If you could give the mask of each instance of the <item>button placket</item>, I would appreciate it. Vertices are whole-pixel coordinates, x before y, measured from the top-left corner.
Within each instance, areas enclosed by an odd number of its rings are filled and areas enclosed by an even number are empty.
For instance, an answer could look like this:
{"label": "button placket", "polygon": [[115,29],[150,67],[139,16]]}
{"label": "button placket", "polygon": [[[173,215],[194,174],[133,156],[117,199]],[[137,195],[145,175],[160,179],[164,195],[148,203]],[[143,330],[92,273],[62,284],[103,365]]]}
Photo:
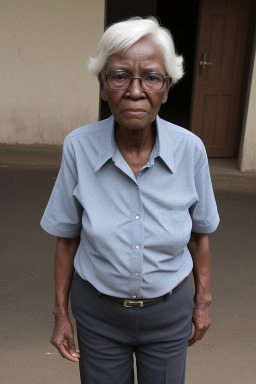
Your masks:
{"label": "button placket", "polygon": [[149,159],[149,160],[141,169],[138,173],[138,176],[141,176],[143,172],[144,172],[151,167],[154,163],[154,159]]}
{"label": "button placket", "polygon": [[140,293],[141,285],[141,276],[143,257],[144,232],[143,219],[143,207],[139,187],[137,190],[136,198],[134,201],[134,209],[132,215],[132,248],[130,264],[130,293],[133,298],[139,297]]}

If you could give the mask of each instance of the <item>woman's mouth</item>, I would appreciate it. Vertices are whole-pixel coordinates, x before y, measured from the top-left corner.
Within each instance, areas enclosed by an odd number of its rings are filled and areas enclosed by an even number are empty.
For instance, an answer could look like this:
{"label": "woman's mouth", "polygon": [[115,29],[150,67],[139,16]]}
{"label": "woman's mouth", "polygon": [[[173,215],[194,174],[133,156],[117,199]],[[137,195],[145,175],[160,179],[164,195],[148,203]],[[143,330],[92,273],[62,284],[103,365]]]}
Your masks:
{"label": "woman's mouth", "polygon": [[128,108],[124,109],[124,112],[130,114],[137,114],[146,113],[146,110],[141,108]]}

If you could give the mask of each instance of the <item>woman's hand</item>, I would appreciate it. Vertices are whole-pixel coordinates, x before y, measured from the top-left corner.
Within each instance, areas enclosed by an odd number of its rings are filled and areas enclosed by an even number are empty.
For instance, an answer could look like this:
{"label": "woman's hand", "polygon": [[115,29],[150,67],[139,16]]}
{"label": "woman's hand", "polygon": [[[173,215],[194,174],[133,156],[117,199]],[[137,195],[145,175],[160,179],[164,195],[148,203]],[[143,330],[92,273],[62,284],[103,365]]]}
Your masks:
{"label": "woman's hand", "polygon": [[55,263],[55,305],[54,309],[55,321],[55,325],[51,339],[51,343],[55,346],[63,357],[71,361],[77,362],[80,356],[78,351],[76,351],[74,340],[74,334],[73,327],[70,321],[68,313],[68,302],[71,285],[74,273],[73,263],[76,251],[79,245],[80,239],[79,237],[75,238],[62,238],[58,237],[56,242]]}
{"label": "woman's hand", "polygon": [[209,299],[207,303],[203,300],[195,299],[194,305],[193,316],[192,321],[194,325],[194,330],[193,334],[192,334],[188,344],[190,346],[194,344],[197,341],[202,339],[205,333],[211,325],[210,304]]}
{"label": "woman's hand", "polygon": [[211,324],[210,305],[212,300],[210,290],[210,273],[211,257],[209,244],[209,240],[207,234],[192,233],[188,245],[193,261],[193,273],[195,285],[195,291],[193,315],[192,321],[194,325],[194,331],[189,341],[188,345],[191,346],[197,341],[202,339],[205,333]]}
{"label": "woman's hand", "polygon": [[59,314],[55,316],[55,324],[52,336],[50,341],[58,350],[63,357],[69,360],[74,362],[78,362],[80,357],[79,350],[76,350],[74,339],[74,334],[73,327],[68,316],[66,315]]}

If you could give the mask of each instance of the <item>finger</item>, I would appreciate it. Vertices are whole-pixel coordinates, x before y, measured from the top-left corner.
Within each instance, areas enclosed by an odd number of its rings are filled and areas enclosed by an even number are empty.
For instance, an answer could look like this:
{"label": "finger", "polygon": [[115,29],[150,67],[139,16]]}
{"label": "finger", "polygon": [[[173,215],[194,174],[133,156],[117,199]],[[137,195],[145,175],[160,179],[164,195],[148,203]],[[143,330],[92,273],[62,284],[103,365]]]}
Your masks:
{"label": "finger", "polygon": [[194,329],[191,333],[190,340],[189,338],[188,346],[192,346],[194,344],[195,340],[194,339],[195,335],[195,331]]}
{"label": "finger", "polygon": [[55,347],[58,349],[58,350],[62,357],[74,362],[79,362],[79,360],[75,353],[74,354],[74,355],[68,351],[68,350],[63,344]]}
{"label": "finger", "polygon": [[192,346],[195,342],[202,339],[206,331],[207,330],[199,330],[195,328],[195,330],[193,334],[189,340],[188,346]]}
{"label": "finger", "polygon": [[73,336],[69,336],[67,339],[67,349],[70,353],[73,356],[77,357],[76,348],[74,340],[74,337]]}

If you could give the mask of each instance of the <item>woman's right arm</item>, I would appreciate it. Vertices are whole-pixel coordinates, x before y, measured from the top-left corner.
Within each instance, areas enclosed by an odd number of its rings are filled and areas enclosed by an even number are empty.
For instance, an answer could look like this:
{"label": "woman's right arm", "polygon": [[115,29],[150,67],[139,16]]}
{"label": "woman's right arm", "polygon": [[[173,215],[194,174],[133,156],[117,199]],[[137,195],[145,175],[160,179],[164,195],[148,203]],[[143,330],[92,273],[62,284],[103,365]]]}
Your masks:
{"label": "woman's right arm", "polygon": [[56,347],[62,356],[72,361],[77,362],[79,357],[79,353],[76,349],[74,341],[74,334],[72,325],[69,318],[68,307],[69,294],[74,273],[74,268],[73,263],[76,251],[80,241],[80,237],[72,238],[64,238],[58,237],[56,242],[55,261],[55,305],[54,309],[55,321],[55,325],[51,339],[51,343]]}

